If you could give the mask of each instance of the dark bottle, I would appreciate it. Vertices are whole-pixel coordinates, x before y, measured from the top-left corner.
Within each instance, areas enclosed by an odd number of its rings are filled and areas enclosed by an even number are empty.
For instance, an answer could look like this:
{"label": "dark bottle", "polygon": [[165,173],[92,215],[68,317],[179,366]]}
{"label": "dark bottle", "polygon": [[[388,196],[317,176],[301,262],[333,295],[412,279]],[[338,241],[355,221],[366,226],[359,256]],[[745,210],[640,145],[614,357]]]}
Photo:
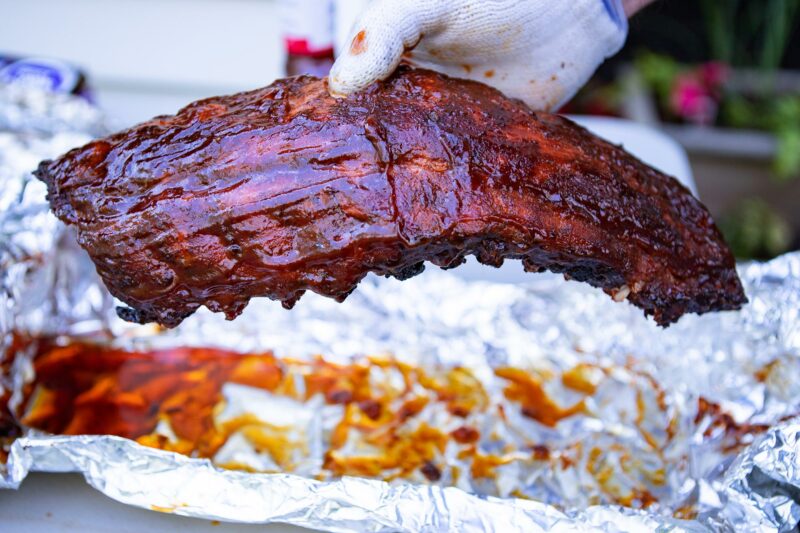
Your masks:
{"label": "dark bottle", "polygon": [[291,76],[306,74],[322,77],[327,76],[334,61],[334,0],[282,0],[284,41],[287,55],[286,64],[286,75]]}

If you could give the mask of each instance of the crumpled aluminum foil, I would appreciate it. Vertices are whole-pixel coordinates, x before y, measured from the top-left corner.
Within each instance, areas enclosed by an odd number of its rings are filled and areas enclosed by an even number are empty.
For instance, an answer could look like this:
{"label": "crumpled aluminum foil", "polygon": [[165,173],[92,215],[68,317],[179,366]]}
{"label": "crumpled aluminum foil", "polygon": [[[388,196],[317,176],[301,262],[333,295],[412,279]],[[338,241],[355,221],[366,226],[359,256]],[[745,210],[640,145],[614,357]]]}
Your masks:
{"label": "crumpled aluminum foil", "polygon": [[[219,346],[244,351],[271,349],[279,355],[301,358],[318,354],[343,362],[360,355],[390,353],[405,362],[429,367],[463,365],[480,377],[491,394],[500,395],[492,369],[507,366],[560,373],[586,362],[614,369],[613,378],[592,397],[591,414],[564,421],[550,430],[518,417],[508,427],[531,433],[554,449],[567,449],[581,441],[597,443],[603,450],[626,449],[641,466],[625,481],[636,484],[647,470],[665,470],[655,504],[643,511],[610,504],[606,490],[581,469],[540,468],[525,484],[519,478],[528,472],[512,466],[500,476],[533,500],[509,497],[499,485],[473,494],[459,488],[348,477],[326,481],[292,474],[254,474],[218,469],[210,461],[157,450],[115,436],[51,436],[32,430],[13,443],[5,469],[0,468],[0,487],[16,488],[30,471],[81,471],[89,483],[118,501],[188,516],[256,523],[276,521],[334,531],[792,531],[800,519],[800,405],[800,252],[767,263],[744,265],[740,270],[751,303],[741,312],[687,317],[663,331],[627,304],[616,304],[597,290],[550,275],[532,275],[524,285],[469,281],[435,270],[405,282],[368,278],[344,305],[309,294],[289,313],[273,302],[257,300],[234,322],[200,311],[175,330],[162,333],[116,320],[112,302],[85,255],[47,209],[43,187],[29,173],[40,159],[53,156],[103,130],[100,116],[92,108],[58,110],[81,102],[33,94],[21,97],[0,90],[0,115],[10,108],[18,115],[0,125],[0,350],[6,352],[12,331],[76,336],[104,330],[116,344],[137,349],[178,345]],[[642,377],[664,396],[662,412],[646,410],[645,419],[672,420],[676,436],[656,454],[642,442],[641,422],[633,416]],[[12,408],[20,403],[22,384],[33,378],[30,358],[20,353],[0,386],[10,391]],[[698,416],[700,398],[730,415],[724,424],[712,415]],[[688,507],[696,513],[693,520],[678,520],[672,515]],[[735,428],[769,426],[761,435]]]}

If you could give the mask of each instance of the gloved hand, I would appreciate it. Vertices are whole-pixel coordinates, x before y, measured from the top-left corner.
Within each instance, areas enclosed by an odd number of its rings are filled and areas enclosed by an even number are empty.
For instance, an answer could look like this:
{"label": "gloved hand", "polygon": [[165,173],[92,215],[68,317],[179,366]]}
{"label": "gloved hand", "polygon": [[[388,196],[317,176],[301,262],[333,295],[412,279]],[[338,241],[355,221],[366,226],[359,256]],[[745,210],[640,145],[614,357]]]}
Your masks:
{"label": "gloved hand", "polygon": [[536,110],[555,110],[570,99],[605,59],[618,51],[625,41],[628,26],[621,0],[375,0],[353,26],[350,44],[336,61],[330,73],[329,86],[332,94],[342,96],[360,90],[377,80],[387,78],[403,59],[415,66],[436,70],[452,76],[477,80],[495,86],[508,96],[519,98]]}

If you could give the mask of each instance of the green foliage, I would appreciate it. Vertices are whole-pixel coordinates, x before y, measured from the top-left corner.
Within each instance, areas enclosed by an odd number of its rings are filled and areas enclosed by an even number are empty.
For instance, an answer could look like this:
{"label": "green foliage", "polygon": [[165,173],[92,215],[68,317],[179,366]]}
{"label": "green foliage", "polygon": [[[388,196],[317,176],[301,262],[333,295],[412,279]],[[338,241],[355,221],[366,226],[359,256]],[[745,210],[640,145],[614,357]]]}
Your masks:
{"label": "green foliage", "polygon": [[720,220],[720,228],[736,257],[746,259],[766,259],[774,257],[788,251],[792,238],[791,226],[764,201],[758,198],[752,198],[744,201],[735,209]]}
{"label": "green foliage", "polygon": [[675,81],[678,76],[686,67],[681,65],[671,57],[665,55],[648,52],[644,52],[637,55],[635,62],[635,66],[640,75],[649,88],[654,91],[662,107],[666,109]]}
{"label": "green foliage", "polygon": [[796,123],[794,128],[787,128],[780,132],[778,136],[778,151],[774,165],[774,170],[778,178],[785,181],[790,179],[797,178],[800,173],[800,126]]}
{"label": "green foliage", "polygon": [[[717,126],[766,131],[772,133],[777,141],[777,150],[773,165],[773,171],[776,179],[783,181],[800,178],[800,92],[784,94],[777,94],[767,85],[755,93],[745,94],[735,92],[729,88],[722,90],[719,96],[720,113],[717,119]],[[645,83],[655,94],[663,117],[673,120],[680,120],[670,109],[669,102],[679,76],[697,69],[697,67],[678,63],[671,57],[644,51],[638,55],[635,61],[635,67]]]}
{"label": "green foliage", "polygon": [[742,95],[728,94],[723,102],[720,124],[725,126],[756,129],[768,131],[774,134],[778,143],[776,156],[773,165],[775,177],[784,181],[800,177],[800,94],[766,95],[760,98],[746,97]]}
{"label": "green foliage", "polygon": [[[698,0],[705,26],[705,36],[711,56],[709,60],[721,62],[731,67],[759,70],[758,83],[733,89],[729,84],[707,92],[720,107],[715,122],[717,126],[760,130],[772,133],[777,141],[777,149],[773,163],[774,178],[784,181],[800,177],[800,90],[788,95],[775,91],[774,75],[781,66],[794,31],[800,21],[800,0]],[[744,201],[720,220],[720,227],[737,257],[760,259],[770,258],[788,251],[793,238],[791,226],[762,199],[756,198]],[[702,67],[680,64],[670,57],[651,53],[638,55],[635,64],[638,73],[657,98],[662,118],[671,121],[693,121],[677,103],[686,92],[681,91],[681,84],[686,87],[686,79],[703,80]]]}
{"label": "green foliage", "polygon": [[741,4],[740,0],[701,0],[700,5],[706,25],[706,33],[713,59],[734,65],[734,60],[736,45],[736,14]]}
{"label": "green foliage", "polygon": [[800,93],[795,95],[778,98],[776,102],[776,112],[773,116],[772,130],[776,132],[778,143],[778,151],[775,163],[775,172],[778,177],[785,180],[800,177]]}
{"label": "green foliage", "polygon": [[[800,11],[800,0],[768,0],[765,5],[764,16],[763,44],[761,49],[759,65],[765,69],[773,70],[779,68],[789,42]],[[765,1],[760,0],[759,5]]]}
{"label": "green foliage", "polygon": [[800,0],[700,0],[700,5],[706,27],[706,33],[713,59],[724,62],[735,67],[755,67],[765,70],[773,70],[779,67],[784,56],[793,30],[800,14]]}

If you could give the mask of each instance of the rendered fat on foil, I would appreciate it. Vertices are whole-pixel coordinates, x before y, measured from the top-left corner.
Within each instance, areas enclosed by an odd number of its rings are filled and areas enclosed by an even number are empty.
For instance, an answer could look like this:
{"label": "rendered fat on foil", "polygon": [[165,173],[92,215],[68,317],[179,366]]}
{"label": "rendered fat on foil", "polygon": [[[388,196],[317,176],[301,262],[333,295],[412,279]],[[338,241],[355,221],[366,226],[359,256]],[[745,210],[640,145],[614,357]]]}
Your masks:
{"label": "rendered fat on foil", "polygon": [[[463,280],[435,270],[403,283],[371,278],[342,305],[311,296],[290,313],[268,301],[255,302],[235,323],[202,312],[171,332],[121,323],[113,317],[113,305],[86,257],[48,211],[42,191],[28,173],[41,158],[52,157],[102,129],[97,112],[72,100],[0,93],[0,109],[16,113],[0,133],[2,302],[0,321],[4,352],[3,395],[20,433],[8,437],[2,485],[16,487],[30,471],[78,471],[109,496],[129,504],[192,516],[249,522],[281,521],[330,531],[470,531],[791,530],[798,524],[796,415],[800,369],[800,255],[740,268],[751,304],[740,312],[686,318],[666,332],[592,289],[544,275],[532,276],[524,286]],[[94,346],[108,362],[113,354],[168,354],[188,350],[223,353],[231,371],[216,382],[205,418],[208,441],[189,439],[193,417],[180,417],[181,396],[157,398],[158,422],[113,431],[123,435],[56,435],[65,432],[88,433],[87,415],[64,422],[44,416],[60,371],[81,363],[79,346]],[[146,378],[104,397],[94,386],[122,374],[98,372],[82,392],[97,401],[130,399],[172,376],[169,393],[191,395],[193,383],[207,383],[208,364],[185,370],[178,381],[160,358],[140,359]]]}

